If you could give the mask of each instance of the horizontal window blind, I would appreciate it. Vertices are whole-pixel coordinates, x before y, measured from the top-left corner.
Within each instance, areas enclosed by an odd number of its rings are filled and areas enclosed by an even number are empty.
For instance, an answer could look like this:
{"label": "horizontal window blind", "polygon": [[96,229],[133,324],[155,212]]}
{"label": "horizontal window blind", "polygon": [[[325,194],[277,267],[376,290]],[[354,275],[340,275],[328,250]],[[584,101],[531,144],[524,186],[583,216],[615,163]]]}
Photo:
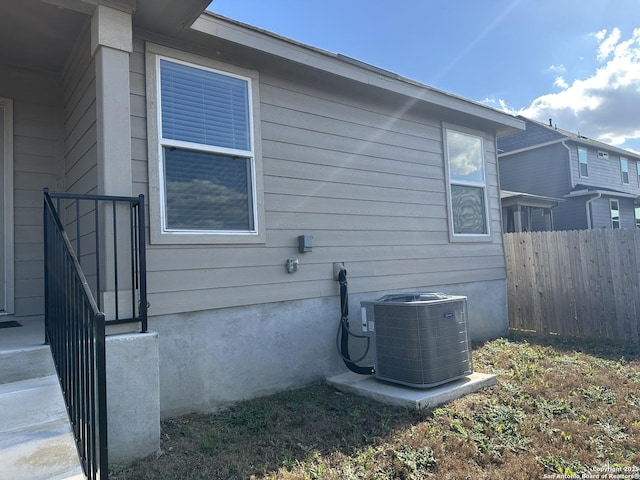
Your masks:
{"label": "horizontal window blind", "polygon": [[249,113],[248,82],[240,78],[230,76],[161,59],[160,64],[161,111],[162,131],[163,138],[196,143],[213,146],[251,151]]}

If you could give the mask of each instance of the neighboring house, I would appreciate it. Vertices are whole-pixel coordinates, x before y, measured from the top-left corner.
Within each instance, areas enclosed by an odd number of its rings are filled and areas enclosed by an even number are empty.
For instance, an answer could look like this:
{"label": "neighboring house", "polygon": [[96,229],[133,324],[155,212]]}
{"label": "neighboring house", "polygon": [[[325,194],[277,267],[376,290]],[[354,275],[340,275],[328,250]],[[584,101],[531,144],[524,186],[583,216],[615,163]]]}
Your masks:
{"label": "neighboring house", "polygon": [[553,208],[565,200],[518,192],[514,192],[506,190],[501,190],[500,192],[502,213],[503,217],[503,228],[505,233],[540,231],[550,231],[554,229],[553,220]]}
{"label": "neighboring house", "polygon": [[[217,408],[238,401],[315,381],[344,370],[334,344],[341,313],[333,263],[345,262],[353,306],[393,291],[436,291],[467,295],[471,336],[477,340],[500,336],[507,332],[506,283],[495,145],[497,136],[523,129],[522,120],[345,57],[319,50],[203,11],[210,0],[25,0],[0,3],[0,105],[3,152],[3,295],[0,310],[16,317],[43,314],[42,189],[83,194],[136,196],[143,193],[147,199],[149,331],[157,332],[157,364],[153,355],[132,355],[118,372],[144,363],[145,376],[159,375],[159,406],[162,416]],[[105,282],[98,294],[108,311],[114,298]],[[313,237],[311,251],[299,251],[298,236]],[[288,273],[287,259],[299,259],[297,273]],[[352,308],[355,325],[360,312]]]}
{"label": "neighboring house", "polygon": [[500,181],[502,189],[544,197],[548,197],[551,201],[564,200],[551,208],[553,230],[615,228],[634,228],[640,225],[637,208],[640,191],[640,155],[590,139],[580,134],[558,129],[551,121],[547,124],[520,117],[526,124],[525,130],[498,139]]}

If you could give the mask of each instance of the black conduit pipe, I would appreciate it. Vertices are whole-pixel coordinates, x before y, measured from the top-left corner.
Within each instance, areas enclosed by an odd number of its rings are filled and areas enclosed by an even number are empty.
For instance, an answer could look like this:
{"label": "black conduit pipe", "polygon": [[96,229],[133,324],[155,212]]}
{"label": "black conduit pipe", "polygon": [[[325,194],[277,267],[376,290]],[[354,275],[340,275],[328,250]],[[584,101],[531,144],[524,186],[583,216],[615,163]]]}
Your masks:
{"label": "black conduit pipe", "polygon": [[340,345],[340,352],[346,366],[355,373],[363,375],[370,375],[376,372],[373,366],[363,367],[358,365],[352,361],[349,352],[349,324],[348,317],[349,313],[348,308],[348,297],[347,274],[346,269],[342,268],[338,275],[338,279],[340,286],[341,312],[341,322],[340,330],[341,334]]}

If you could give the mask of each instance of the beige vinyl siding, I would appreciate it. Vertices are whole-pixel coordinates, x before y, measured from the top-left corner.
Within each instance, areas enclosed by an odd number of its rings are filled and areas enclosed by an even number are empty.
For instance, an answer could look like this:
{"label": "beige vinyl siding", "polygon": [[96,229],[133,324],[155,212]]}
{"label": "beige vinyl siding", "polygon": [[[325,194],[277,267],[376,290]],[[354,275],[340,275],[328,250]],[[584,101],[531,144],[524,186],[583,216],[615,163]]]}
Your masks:
{"label": "beige vinyl siding", "polygon": [[144,47],[144,43],[140,39],[135,39],[133,45],[134,50],[130,56],[130,101],[131,129],[132,173],[133,191],[135,195],[146,192],[148,182],[147,163],[146,122],[145,70]]}
{"label": "beige vinyl siding", "polygon": [[[91,55],[89,22],[80,34],[75,48],[72,52],[62,75],[64,115],[63,166],[64,192],[88,194],[98,194],[97,151],[96,72],[94,60]],[[80,225],[81,229],[80,260],[84,272],[91,288],[95,291],[95,239],[94,214],[93,205],[88,202],[80,204]],[[60,213],[69,237],[77,253],[76,209],[75,202],[65,201]]]}
{"label": "beige vinyl siding", "polygon": [[3,65],[0,69],[0,96],[12,98],[14,103],[14,160],[14,219],[15,225],[14,262],[15,312],[16,316],[36,315],[42,313],[44,304],[43,295],[43,275],[42,188],[47,187],[55,190],[57,174],[57,160],[59,153],[58,130],[60,111],[57,102],[60,91],[59,83],[53,76],[19,69]]}
{"label": "beige vinyl siding", "polygon": [[89,30],[85,29],[78,42],[76,49],[73,53],[63,75],[64,129],[64,191],[84,194],[97,193],[97,147],[95,67],[90,50]]}
{"label": "beige vinyl siding", "polygon": [[[350,290],[355,293],[416,288],[488,280],[504,280],[506,273],[502,247],[494,137],[485,134],[487,178],[491,235],[490,242],[455,244],[449,243],[441,118],[410,114],[403,104],[394,111],[373,101],[362,101],[335,91],[323,91],[260,72],[260,107],[264,179],[266,222],[266,243],[254,245],[150,245],[147,255],[151,315],[156,315],[338,295],[337,285],[332,275],[332,262],[345,262],[350,280]],[[143,156],[142,105],[132,85],[132,141],[135,163]],[[134,191],[148,192],[146,168],[141,165],[134,168]],[[297,235],[314,235],[313,252],[298,253]],[[131,70],[141,69],[142,43],[135,42]],[[300,259],[300,268],[296,274],[286,274],[285,261],[293,256]],[[132,80],[141,71],[132,71]]]}

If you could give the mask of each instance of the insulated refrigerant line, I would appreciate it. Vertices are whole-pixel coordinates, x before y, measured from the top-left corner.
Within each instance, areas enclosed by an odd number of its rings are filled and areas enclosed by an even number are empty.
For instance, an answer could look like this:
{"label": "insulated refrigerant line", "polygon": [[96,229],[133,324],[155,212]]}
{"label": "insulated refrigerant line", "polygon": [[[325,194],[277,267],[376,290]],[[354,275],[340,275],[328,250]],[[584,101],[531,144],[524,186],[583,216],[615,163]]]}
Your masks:
{"label": "insulated refrigerant line", "polygon": [[[362,367],[355,363],[365,358],[369,350],[370,344],[370,338],[366,336],[352,334],[349,329],[348,293],[347,273],[345,268],[341,268],[338,274],[338,281],[340,285],[341,316],[340,325],[338,329],[337,340],[339,339],[338,346],[338,350],[345,364],[352,372],[363,375],[371,375],[375,373],[375,368],[372,366]],[[352,360],[349,351],[349,337],[367,338],[367,347],[364,354],[356,360]]]}

